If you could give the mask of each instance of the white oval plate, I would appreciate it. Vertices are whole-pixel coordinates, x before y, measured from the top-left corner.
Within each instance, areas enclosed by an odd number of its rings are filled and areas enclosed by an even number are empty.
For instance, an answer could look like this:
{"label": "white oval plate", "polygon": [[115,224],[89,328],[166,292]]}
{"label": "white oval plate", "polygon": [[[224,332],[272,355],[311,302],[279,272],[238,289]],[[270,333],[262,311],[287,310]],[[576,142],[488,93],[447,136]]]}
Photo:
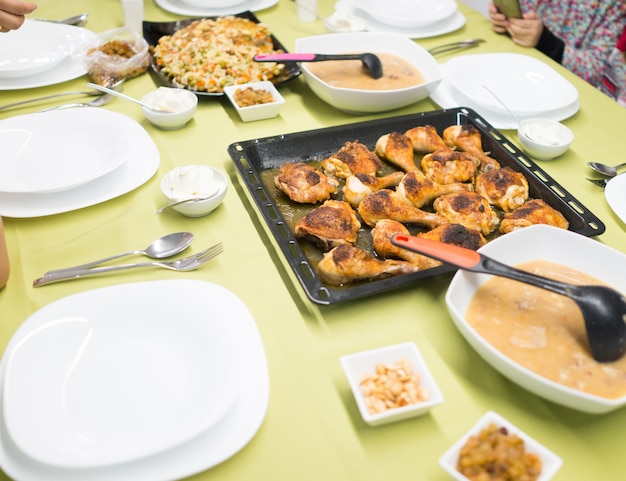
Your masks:
{"label": "white oval plate", "polygon": [[[0,466],[9,477],[25,481],[108,481],[162,481],[184,478],[210,468],[230,458],[246,445],[257,432],[266,414],[269,398],[269,380],[267,362],[261,338],[254,320],[243,302],[231,292],[217,285],[202,281],[184,280],[168,280],[144,283],[145,287],[156,292],[183,293],[201,290],[203,305],[196,313],[209,320],[214,314],[227,315],[240,344],[241,365],[245,365],[239,381],[246,395],[240,395],[218,423],[186,442],[156,455],[126,463],[97,468],[87,468],[80,470],[55,467],[40,463],[27,456],[17,448],[8,434],[3,416],[0,416]],[[30,322],[24,322],[10,341],[0,367],[0,389],[4,376],[8,353],[37,327]],[[0,394],[0,411],[3,411],[2,398]]]}
{"label": "white oval plate", "polygon": [[449,18],[421,28],[403,28],[396,26],[383,23],[371,16],[360,10],[355,0],[340,0],[335,5],[335,10],[339,12],[345,12],[359,18],[365,22],[367,31],[381,33],[397,33],[408,37],[414,39],[428,38],[446,34],[458,30],[464,26],[466,22],[464,15],[458,10]]}
{"label": "white oval plate", "polygon": [[[518,115],[531,116],[541,115],[570,106],[578,100],[578,93],[575,87],[555,70],[545,63],[533,57],[519,54],[501,53],[459,55],[446,62],[446,76],[454,88],[462,98],[486,109],[497,112],[503,110],[502,104],[488,91],[490,90],[499,97],[509,110]],[[483,85],[487,86],[489,90],[485,89]]]}
{"label": "white oval plate", "polygon": [[65,29],[58,24],[27,19],[19,29],[5,33],[0,38],[0,78],[10,78],[34,75],[50,69],[59,64],[71,51],[72,47],[64,33]]}
{"label": "white oval plate", "polygon": [[[440,65],[443,75],[441,81],[435,90],[430,96],[433,101],[443,108],[467,107],[473,109],[493,126],[498,129],[511,130],[516,130],[518,126],[517,122],[503,108],[499,111],[492,111],[470,101],[460,98],[457,91],[451,85],[445,74],[445,69],[446,65]],[[570,117],[576,114],[580,108],[580,101],[576,101],[571,105],[542,115],[542,117],[553,120],[561,121]],[[535,115],[517,115],[520,120],[533,117]]]}
{"label": "white oval plate", "polygon": [[64,298],[42,308],[27,319],[29,333],[8,351],[3,393],[5,423],[10,436],[20,449],[37,461],[59,467],[76,468],[105,466],[149,456],[179,445],[215,424],[231,406],[237,394],[241,355],[238,343],[231,328],[229,312],[219,307],[212,309],[206,305],[205,284],[137,283],[92,290]]}
{"label": "white oval plate", "polygon": [[190,5],[181,0],[155,0],[156,4],[163,9],[169,12],[181,15],[200,16],[218,16],[231,15],[247,11],[253,12],[269,8],[277,4],[279,0],[249,0],[230,7],[220,8],[211,7],[201,8]]}
{"label": "white oval plate", "polygon": [[[40,24],[44,25],[43,29],[49,29],[51,25],[63,35],[66,52],[60,62],[52,65],[42,72],[25,74],[15,77],[6,77],[0,76],[0,90],[18,90],[53,85],[74,79],[87,73],[87,66],[81,59],[82,47],[96,38],[96,34],[86,28],[59,24],[51,24],[46,22],[31,20],[35,24],[34,28],[38,29],[42,28]],[[1,34],[3,38],[9,34]]]}
{"label": "white oval plate", "polygon": [[45,193],[61,191],[75,187],[103,176],[116,169],[126,161],[132,139],[116,119],[106,115],[91,115],[92,109],[70,109],[14,116],[0,122],[0,144],[3,152],[0,158],[0,191],[7,193]]}
{"label": "white oval plate", "polygon": [[383,2],[379,0],[360,0],[357,7],[382,23],[402,28],[424,28],[450,18],[457,10],[457,3],[453,0],[387,0]]}
{"label": "white oval plate", "polygon": [[615,214],[619,217],[622,222],[626,223],[626,174],[622,174],[615,177],[608,182],[605,188],[605,196],[609,205]]}
{"label": "white oval plate", "polygon": [[116,123],[132,139],[126,162],[108,174],[75,188],[53,193],[36,194],[26,193],[0,193],[0,215],[7,217],[26,218],[44,216],[67,212],[104,202],[127,193],[142,185],[156,173],[160,162],[160,154],[151,137],[141,125],[126,115],[102,109],[91,108],[71,109],[72,114],[84,120],[87,125],[100,119],[107,118]]}

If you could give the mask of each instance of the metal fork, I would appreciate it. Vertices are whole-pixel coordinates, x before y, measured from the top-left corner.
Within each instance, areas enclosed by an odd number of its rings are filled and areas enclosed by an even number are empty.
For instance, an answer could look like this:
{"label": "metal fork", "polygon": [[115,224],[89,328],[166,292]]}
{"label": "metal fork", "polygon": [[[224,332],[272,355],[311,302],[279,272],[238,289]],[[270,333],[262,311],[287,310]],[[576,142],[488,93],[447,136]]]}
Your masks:
{"label": "metal fork", "polygon": [[469,39],[461,41],[454,42],[437,46],[432,48],[427,51],[434,56],[439,54],[457,50],[464,49],[476,46],[486,41],[483,39]]}
{"label": "metal fork", "polygon": [[[104,105],[110,101],[113,97],[113,94],[106,93],[88,102],[82,103],[74,103],[64,104],[49,108],[38,111],[39,112],[44,112],[64,109],[78,107],[98,107]],[[110,88],[117,91],[121,90],[122,84],[124,83],[124,79],[121,79],[113,84]]]}
{"label": "metal fork", "polygon": [[599,187],[605,188],[607,184],[610,179],[594,179],[588,178],[586,179],[596,185],[601,186]]}
{"label": "metal fork", "polygon": [[88,269],[78,269],[50,275],[36,279],[33,283],[33,287],[38,287],[52,283],[68,280],[76,279],[87,276],[118,271],[128,269],[144,267],[158,267],[176,271],[189,271],[194,270],[211,260],[224,251],[221,242],[202,251],[190,256],[173,261],[157,261],[140,263],[126,264],[116,266],[96,267]]}

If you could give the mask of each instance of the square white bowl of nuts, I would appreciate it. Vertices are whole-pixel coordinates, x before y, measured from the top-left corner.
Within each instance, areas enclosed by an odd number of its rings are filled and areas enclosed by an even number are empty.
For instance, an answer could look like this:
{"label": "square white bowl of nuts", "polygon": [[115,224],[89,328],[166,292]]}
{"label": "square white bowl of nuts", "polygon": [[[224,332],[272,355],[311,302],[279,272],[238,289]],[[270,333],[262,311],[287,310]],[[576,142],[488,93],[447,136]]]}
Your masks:
{"label": "square white bowl of nuts", "polygon": [[470,481],[470,479],[517,479],[530,479],[538,481],[549,481],[562,466],[562,459],[492,410],[488,411],[477,421],[475,425],[438,459],[440,466],[457,481]]}
{"label": "square white bowl of nuts", "polygon": [[444,398],[415,343],[408,342],[342,356],[340,361],[352,391],[363,420],[372,427],[426,414],[433,406],[443,402]]}
{"label": "square white bowl of nuts", "polygon": [[251,82],[250,83],[228,86],[224,88],[224,92],[238,113],[242,121],[247,122],[272,118],[278,115],[285,101],[274,85],[269,81]]}

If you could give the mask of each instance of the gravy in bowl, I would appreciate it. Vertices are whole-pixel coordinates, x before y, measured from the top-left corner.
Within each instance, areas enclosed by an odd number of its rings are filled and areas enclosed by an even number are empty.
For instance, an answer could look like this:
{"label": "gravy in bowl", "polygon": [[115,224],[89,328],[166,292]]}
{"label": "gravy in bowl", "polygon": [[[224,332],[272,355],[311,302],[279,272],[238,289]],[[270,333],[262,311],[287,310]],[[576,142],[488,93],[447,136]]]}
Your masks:
{"label": "gravy in bowl", "polygon": [[425,82],[424,76],[415,66],[397,55],[386,53],[375,53],[381,60],[384,75],[378,79],[372,78],[365,68],[360,60],[345,60],[316,62],[307,64],[308,70],[323,81],[334,87],[362,90],[393,90],[416,86]]}
{"label": "gravy in bowl", "polygon": [[[548,379],[574,389],[613,400],[626,395],[626,357],[611,363],[599,363],[593,359],[588,347],[584,320],[578,307],[572,300],[557,294],[509,279],[494,277],[480,287],[472,299],[466,313],[467,322],[489,343],[515,362]],[[573,284],[605,284],[597,279],[580,271],[546,261],[532,261],[516,267],[541,275]]]}

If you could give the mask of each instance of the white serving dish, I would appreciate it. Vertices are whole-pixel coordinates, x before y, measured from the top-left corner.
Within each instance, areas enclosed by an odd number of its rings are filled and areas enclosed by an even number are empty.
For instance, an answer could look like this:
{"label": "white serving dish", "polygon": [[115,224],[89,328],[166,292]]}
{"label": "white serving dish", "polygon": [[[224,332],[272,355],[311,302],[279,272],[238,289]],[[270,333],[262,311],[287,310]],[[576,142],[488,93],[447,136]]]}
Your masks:
{"label": "white serving dish", "polygon": [[[419,416],[426,413],[433,407],[443,402],[444,398],[415,343],[407,342],[343,356],[339,359],[364,422],[372,426],[377,426]],[[376,373],[376,365],[382,363],[390,365],[394,365],[404,358],[408,359],[413,367],[413,372],[420,375],[420,385],[428,394],[428,399],[421,402],[387,410],[379,413],[371,414],[368,409],[360,387],[360,383],[364,376]]]}
{"label": "white serving dish", "polygon": [[620,174],[609,181],[605,188],[605,196],[608,203],[612,210],[620,219],[624,223],[626,223],[626,174]]}
{"label": "white serving dish", "polygon": [[[242,121],[247,122],[273,118],[279,115],[280,111],[285,103],[284,99],[275,86],[269,81],[261,81],[229,86],[224,87],[224,92],[237,112]],[[254,90],[264,90],[270,93],[275,101],[262,104],[240,107],[235,99],[236,92],[240,89],[244,90],[251,87]]]}
{"label": "white serving dish", "polygon": [[[567,230],[545,225],[533,225],[512,232],[494,239],[478,250],[484,254],[508,265],[516,265],[533,260],[543,259],[579,270],[597,278],[621,292],[626,292],[626,255],[595,240]],[[446,306],[456,326],[467,341],[485,361],[509,379],[533,393],[555,403],[584,412],[596,414],[604,413],[621,408],[626,404],[626,395],[616,399],[608,399],[562,385],[539,375],[513,361],[481,337],[465,319],[465,313],[477,289],[492,276],[459,270],[453,278],[446,294]]]}
{"label": "white serving dish", "polygon": [[358,4],[360,8],[372,17],[385,24],[403,28],[423,28],[438,23],[451,17],[457,12],[457,5],[455,0],[386,0],[384,3],[379,0],[360,0]]}
{"label": "white serving dish", "polygon": [[542,463],[542,471],[536,481],[549,481],[562,466],[562,462],[561,458],[546,448],[533,438],[525,433],[505,419],[494,412],[489,411],[476,422],[476,424],[464,435],[445,453],[440,457],[439,462],[440,466],[457,481],[470,481],[467,477],[461,474],[456,468],[457,463],[461,449],[466,443],[471,436],[476,436],[484,429],[493,423],[500,427],[506,428],[509,433],[516,435],[524,441],[524,445],[527,452],[538,455]]}
{"label": "white serving dish", "polygon": [[391,33],[351,32],[300,38],[296,40],[296,52],[335,53],[364,52],[384,52],[396,55],[408,61],[420,70],[425,79],[424,83],[411,87],[392,90],[361,90],[335,87],[323,81],[309,70],[305,61],[300,65],[307,83],[313,92],[323,100],[337,109],[353,113],[367,113],[387,111],[407,106],[426,98],[435,90],[441,79],[439,66],[434,57],[419,45],[403,35]]}
{"label": "white serving dish", "polygon": [[574,139],[573,132],[563,124],[554,120],[542,118],[532,118],[522,120],[518,129],[518,138],[522,147],[530,157],[540,160],[551,160],[565,153],[571,145]]}

